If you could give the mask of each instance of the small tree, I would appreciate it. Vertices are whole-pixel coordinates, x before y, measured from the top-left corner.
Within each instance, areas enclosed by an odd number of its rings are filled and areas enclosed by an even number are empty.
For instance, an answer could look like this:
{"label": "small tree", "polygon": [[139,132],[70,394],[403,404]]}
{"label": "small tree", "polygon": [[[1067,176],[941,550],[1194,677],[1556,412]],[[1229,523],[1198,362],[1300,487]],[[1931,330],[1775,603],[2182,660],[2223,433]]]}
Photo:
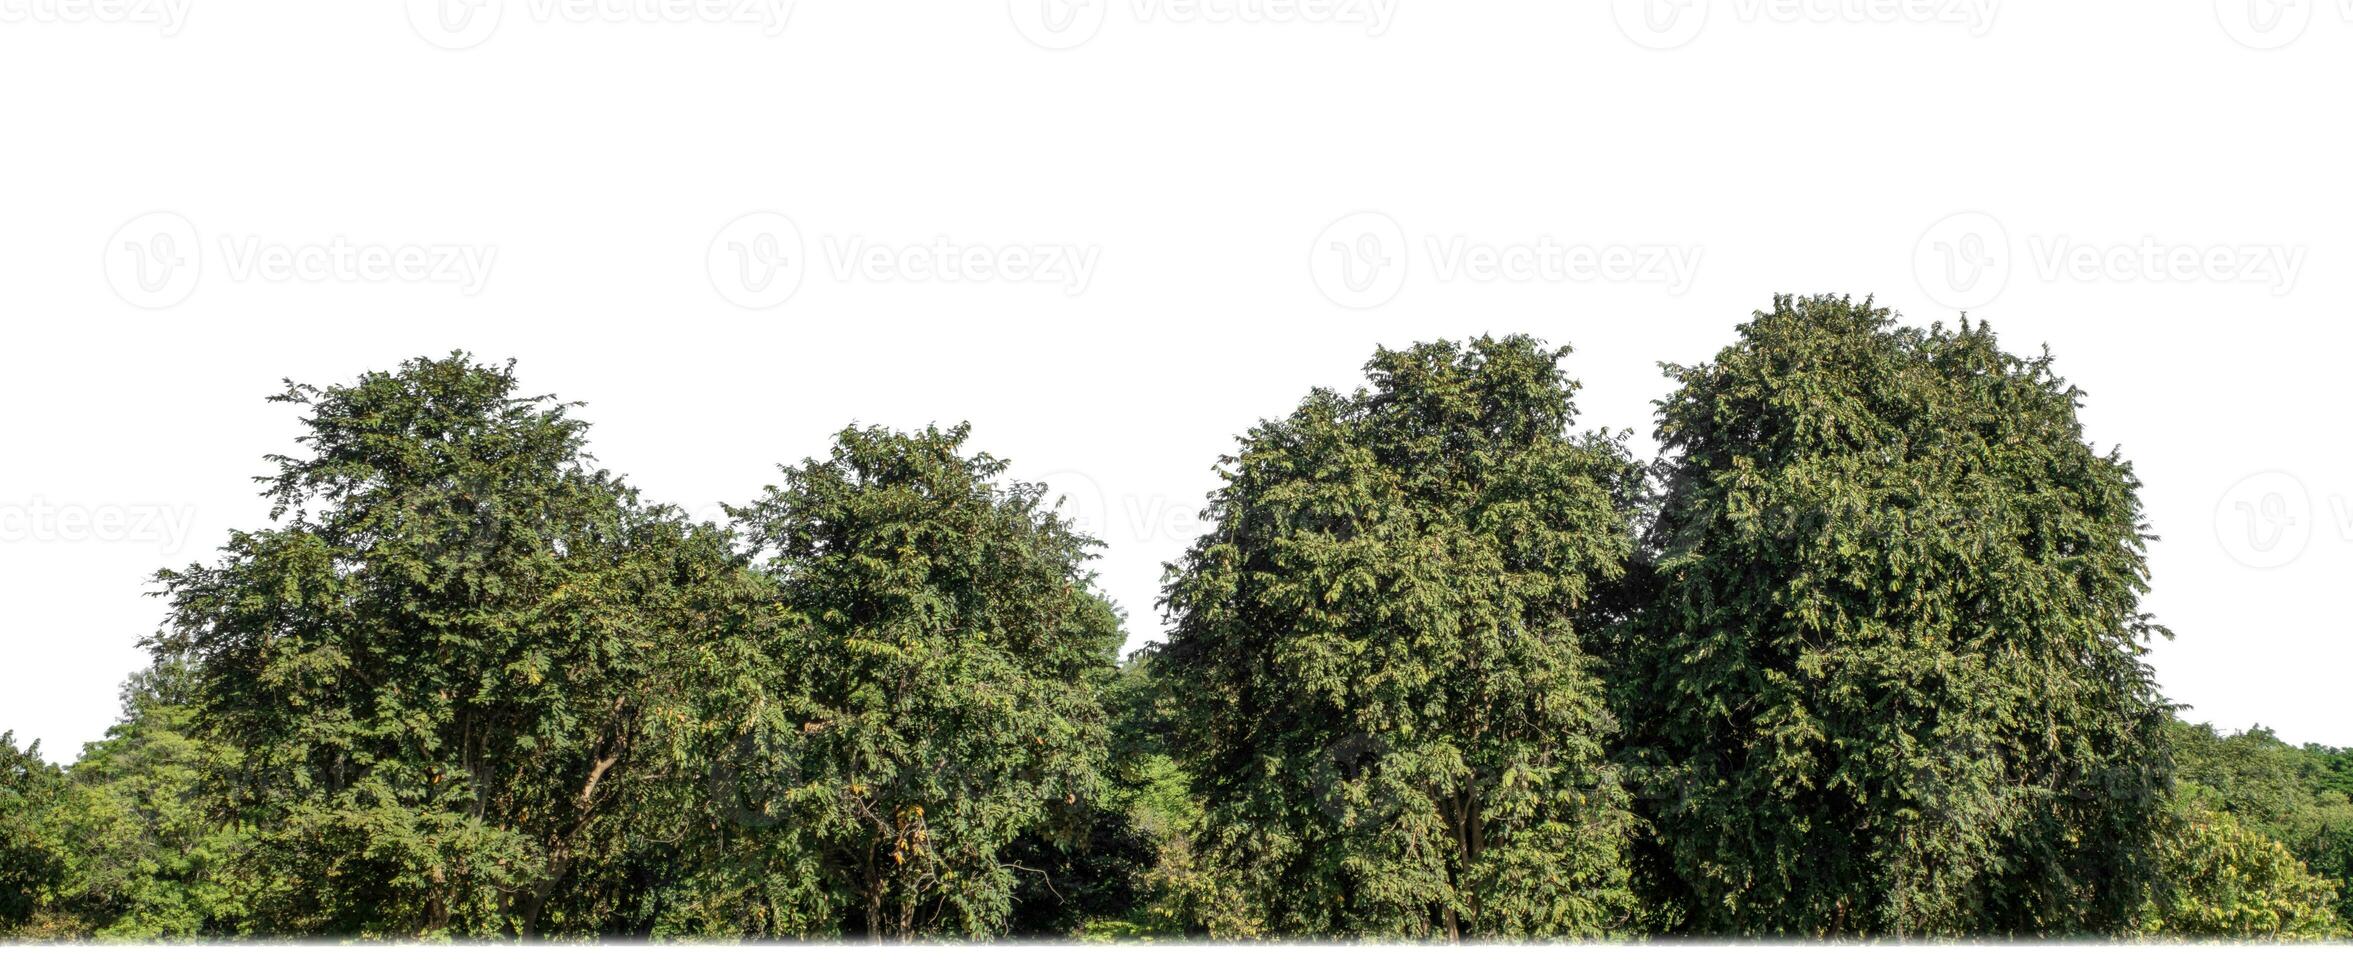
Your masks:
{"label": "small tree", "polygon": [[1238,880],[1268,928],[1281,934],[1427,937],[1598,936],[1622,927],[1631,909],[1622,849],[1629,823],[1626,798],[1603,752],[1613,726],[1585,643],[1594,588],[1618,575],[1632,548],[1628,512],[1636,470],[1617,442],[1572,434],[1574,386],[1558,369],[1565,352],[1514,336],[1379,351],[1367,366],[1371,387],[1349,396],[1319,389],[1288,417],[1260,424],[1244,438],[1204,516],[1214,525],[1172,570],[1163,601],[1175,625],[1165,649],[1148,661],[1182,717],[1173,735],[1193,788],[1205,798],[1204,857]]}

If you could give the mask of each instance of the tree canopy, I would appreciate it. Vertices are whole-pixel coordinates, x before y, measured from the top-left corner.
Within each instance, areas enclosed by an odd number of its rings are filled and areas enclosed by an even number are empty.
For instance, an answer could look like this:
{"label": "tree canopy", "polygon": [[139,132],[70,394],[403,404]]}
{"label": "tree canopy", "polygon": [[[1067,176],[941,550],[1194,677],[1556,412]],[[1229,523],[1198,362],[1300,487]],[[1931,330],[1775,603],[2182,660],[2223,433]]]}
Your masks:
{"label": "tree canopy", "polygon": [[[860,427],[842,431],[830,457],[785,469],[783,482],[735,514],[790,620],[764,638],[768,668],[715,791],[740,819],[718,849],[740,873],[758,922],[779,933],[861,932],[870,936],[985,936],[1005,929],[1021,869],[1000,857],[1021,833],[1068,817],[1102,791],[1108,722],[1101,699],[1123,639],[1116,613],[1083,567],[1092,543],[1054,510],[1043,486],[1003,481],[1004,461],[964,451],[968,429],[907,433]],[[702,927],[728,929],[742,911],[714,909]],[[816,913],[784,910],[798,902],[815,902]]]}
{"label": "tree canopy", "polygon": [[280,526],[233,536],[220,561],[163,575],[172,611],[158,654],[189,659],[196,730],[235,753],[216,773],[218,818],[254,829],[240,859],[252,885],[246,912],[259,931],[372,935],[523,935],[596,929],[634,914],[642,898],[632,864],[674,832],[672,799],[698,775],[675,765],[693,734],[694,703],[726,656],[714,621],[728,617],[740,564],[717,529],[691,526],[672,509],[648,505],[584,454],[585,427],[563,402],[520,395],[512,370],[456,355],[326,388],[290,384],[277,400],[305,408],[304,455],[276,457],[277,473],[263,479]]}
{"label": "tree canopy", "polygon": [[2161,701],[2142,655],[2156,627],[2138,606],[2146,586],[2145,531],[2130,464],[2087,444],[2075,412],[2082,394],[2053,373],[2050,359],[2007,355],[1984,325],[1905,327],[1886,309],[1837,297],[1783,298],[1740,328],[1738,340],[1710,363],[1668,369],[1678,388],[1660,404],[1661,496],[1648,535],[1654,583],[1643,601],[1621,711],[1640,721],[1628,744],[1655,832],[1656,891],[1692,932],[1788,935],[2056,935],[2117,930],[2141,901],[2168,778]]}
{"label": "tree canopy", "polygon": [[1417,937],[1600,936],[1625,927],[1633,911],[1622,850],[1630,813],[1605,749],[1614,726],[1579,628],[1594,588],[1617,575],[1632,553],[1633,462],[1615,441],[1572,433],[1574,387],[1558,369],[1564,351],[1518,337],[1380,351],[1367,366],[1370,386],[1351,395],[1318,390],[1289,416],[1257,426],[1227,464],[1206,516],[1214,526],[1172,572],[1165,600],[1174,624],[1169,642],[1149,663],[1184,710],[1175,741],[1205,808],[1207,857],[1235,874],[1277,932]]}
{"label": "tree canopy", "polygon": [[2160,628],[2142,609],[2150,541],[2131,464],[2091,445],[2051,357],[2008,354],[1982,322],[1912,327],[1868,299],[1779,297],[1710,362],[1669,368],[1655,461],[1637,462],[1624,432],[1582,430],[1567,349],[1518,335],[1377,349],[1353,391],[1319,389],[1243,434],[1160,598],[1170,637],[1121,656],[1125,624],[1089,569],[1098,549],[1043,487],[974,445],[970,426],[849,427],[716,524],[650,500],[595,460],[580,405],[525,391],[513,367],[452,353],[325,386],[289,382],[274,400],[300,413],[300,443],[257,480],[273,512],[207,561],[158,574],[167,614],[122,693],[120,722],[65,766],[0,733],[0,938],[1251,938],[2036,937],[2342,939],[2353,916],[2353,752],[2181,722],[2143,659]]}

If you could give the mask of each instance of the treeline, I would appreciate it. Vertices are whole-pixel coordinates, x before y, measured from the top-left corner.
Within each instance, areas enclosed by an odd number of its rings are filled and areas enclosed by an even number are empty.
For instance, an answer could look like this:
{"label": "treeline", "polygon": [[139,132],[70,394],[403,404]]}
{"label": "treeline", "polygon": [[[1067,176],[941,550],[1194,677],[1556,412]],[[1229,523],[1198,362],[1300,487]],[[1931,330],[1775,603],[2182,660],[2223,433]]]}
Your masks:
{"label": "treeline", "polygon": [[1377,351],[1357,391],[1319,390],[1243,435],[1204,514],[1210,528],[1169,570],[1160,604],[1171,634],[1122,661],[1122,619],[1086,570],[1092,548],[1046,487],[1012,480],[964,429],[851,428],[716,524],[644,498],[589,457],[578,405],[526,394],[512,369],[459,354],[276,396],[303,413],[302,450],[270,461],[271,527],[235,534],[214,561],[160,574],[170,611],[110,733],[65,769],[0,736],[0,932],[19,937],[1029,937],[1402,938],[2340,936],[2353,912],[2353,757],[2178,723],[2147,668],[2145,525],[2131,466],[2088,445],[2075,414],[2082,397],[2041,358],[2005,354],[1982,324],[1912,328],[1866,300],[1783,297],[1709,363],[1669,368],[1657,461],[1637,460],[1622,433],[1580,429],[1565,351],[1520,336]]}

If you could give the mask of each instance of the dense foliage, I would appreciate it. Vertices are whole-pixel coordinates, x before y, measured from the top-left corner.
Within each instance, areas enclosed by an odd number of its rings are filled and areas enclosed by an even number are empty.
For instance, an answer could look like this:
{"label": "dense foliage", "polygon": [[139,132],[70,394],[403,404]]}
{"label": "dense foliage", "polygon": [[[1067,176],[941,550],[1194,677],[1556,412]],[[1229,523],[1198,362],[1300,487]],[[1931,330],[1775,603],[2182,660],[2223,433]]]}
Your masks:
{"label": "dense foliage", "polygon": [[269,461],[270,526],[234,534],[213,561],[159,574],[169,614],[123,692],[121,721],[66,767],[0,733],[0,937],[146,939],[199,937],[1584,938],[1658,935],[2336,938],[2353,918],[2353,753],[2176,722],[2146,668],[2145,530],[2130,465],[2089,445],[2050,359],[2007,355],[1981,323],[1911,328],[1867,301],[1779,298],[1710,363],[1672,369],[1655,464],[1637,464],[1619,435],[1579,431],[1566,351],[1520,336],[1377,350],[1354,392],[1320,390],[1244,435],[1162,597],[1171,638],[1119,660],[1124,628],[1087,569],[1093,548],[1052,496],[952,429],[849,428],[719,525],[647,500],[592,459],[576,405],[524,393],[511,367],[453,355],[276,396],[303,414],[300,450]]}
{"label": "dense foliage", "polygon": [[1907,328],[1868,302],[1785,298],[1741,328],[1739,341],[1708,364],[1670,369],[1680,388],[1661,404],[1660,438],[1670,456],[1651,537],[1656,583],[1643,604],[1621,709],[1639,722],[1629,741],[1655,830],[1656,892],[1692,932],[1788,935],[2045,935],[2116,931],[2141,904],[2163,810],[2165,709],[2141,656],[2153,627],[2137,605],[2145,586],[2144,533],[2130,466],[2085,444],[2075,413],[2080,393],[2051,373],[2049,360],[2007,356],[1983,326]]}
{"label": "dense foliage", "polygon": [[1175,742],[1205,809],[1204,858],[1238,878],[1250,903],[1277,932],[1415,937],[1600,936],[1625,927],[1633,912],[1623,848],[1631,816],[1604,747],[1614,726],[1579,628],[1595,583],[1616,577],[1633,551],[1627,512],[1636,469],[1615,442],[1571,434],[1573,389],[1556,366],[1563,354],[1520,338],[1383,351],[1368,365],[1372,386],[1349,396],[1319,390],[1287,418],[1262,424],[1245,439],[1207,513],[1215,527],[1186,555],[1165,597],[1175,627],[1166,648],[1147,661],[1184,710]]}
{"label": "dense foliage", "polygon": [[12,732],[0,735],[0,925],[37,935],[47,931],[65,874],[67,842],[58,838],[52,816],[59,808],[66,784],[62,771],[41,759],[38,742],[20,747]]}
{"label": "dense foliage", "polygon": [[[2301,863],[2334,887],[2334,909],[2338,922],[2353,923],[2353,751],[2313,745],[2290,746],[2261,726],[2225,736],[2210,726],[2175,723],[2171,728],[2174,760],[2180,776],[2182,805],[2194,813],[2214,814],[2243,829],[2239,832],[2278,842]],[[2224,821],[2209,817],[2201,822],[2216,826]]]}
{"label": "dense foliage", "polygon": [[512,371],[453,356],[335,387],[290,386],[279,400],[308,408],[303,457],[281,457],[266,484],[281,526],[234,536],[220,562],[164,575],[173,613],[158,652],[189,660],[197,732],[235,754],[213,772],[216,817],[253,830],[237,863],[247,879],[247,926],[261,932],[453,936],[591,931],[644,914],[645,864],[657,864],[697,773],[678,765],[695,735],[695,699],[728,676],[724,629],[741,573],[723,535],[639,499],[584,456],[585,427],[560,402],[518,395]]}
{"label": "dense foliage", "polygon": [[2332,906],[2337,896],[2336,884],[2310,871],[2284,844],[2246,827],[2229,815],[2192,808],[2178,816],[2177,826],[2162,838],[2159,883],[2139,916],[2142,930],[2153,935],[2281,939],[2326,939],[2341,936],[2345,927]]}
{"label": "dense foliage", "polygon": [[1108,722],[1101,700],[1123,638],[1116,613],[1081,569],[1091,543],[1048,505],[1040,485],[999,483],[1003,461],[963,452],[966,429],[907,434],[864,428],[843,432],[831,457],[785,470],[785,481],[736,515],[791,621],[767,638],[769,669],[753,701],[735,719],[737,748],[712,790],[741,819],[710,847],[742,892],[733,904],[704,910],[697,931],[829,932],[842,927],[872,936],[991,935],[1007,926],[1020,869],[1004,853],[1022,833],[1074,826],[1081,802],[1100,795]]}

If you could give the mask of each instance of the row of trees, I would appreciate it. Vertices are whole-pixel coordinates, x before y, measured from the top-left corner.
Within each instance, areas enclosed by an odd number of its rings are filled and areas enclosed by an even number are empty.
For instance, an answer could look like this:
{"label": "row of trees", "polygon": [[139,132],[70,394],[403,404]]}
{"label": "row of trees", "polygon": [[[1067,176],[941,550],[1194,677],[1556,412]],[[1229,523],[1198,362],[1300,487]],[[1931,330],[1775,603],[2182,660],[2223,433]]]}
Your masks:
{"label": "row of trees", "polygon": [[2050,359],[2008,356],[1983,326],[1909,328],[1869,301],[1780,298],[1710,364],[1671,368],[1657,463],[1638,462],[1620,433],[1581,431],[1562,350],[1519,336],[1379,351],[1359,391],[1321,391],[1245,434],[1208,506],[1209,531],[1170,569],[1162,603],[1171,636],[1121,661],[1121,617],[1085,570],[1092,547],[1041,486],[1019,482],[957,429],[851,429],[718,526],[647,501],[590,459],[576,405],[524,395],[513,370],[458,355],[278,397],[304,411],[303,452],[272,460],[273,527],[235,536],[216,561],[161,576],[171,612],[124,697],[124,720],[68,769],[0,737],[0,928],[21,936],[997,936],[1395,937],[2337,935],[2353,839],[2347,758],[2181,726],[2146,669],[2145,530],[2130,465],[2088,445]]}

